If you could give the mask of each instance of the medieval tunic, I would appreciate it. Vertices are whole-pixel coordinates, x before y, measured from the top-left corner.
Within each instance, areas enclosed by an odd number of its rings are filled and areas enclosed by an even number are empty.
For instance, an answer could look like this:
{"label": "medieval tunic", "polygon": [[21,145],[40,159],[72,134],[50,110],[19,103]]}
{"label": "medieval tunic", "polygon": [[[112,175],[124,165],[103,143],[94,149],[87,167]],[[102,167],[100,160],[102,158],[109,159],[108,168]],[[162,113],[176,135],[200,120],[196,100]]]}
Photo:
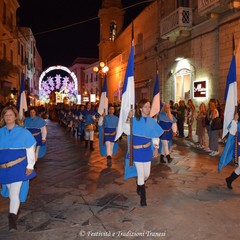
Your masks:
{"label": "medieval tunic", "polygon": [[24,122],[24,127],[26,127],[34,136],[37,143],[37,146],[42,146],[42,138],[45,139],[46,137],[46,129],[43,127],[46,127],[46,122],[41,118],[37,116],[33,117],[35,118],[27,117]]}
{"label": "medieval tunic", "polygon": [[87,109],[83,110],[81,114],[82,114],[82,119],[86,120],[83,122],[84,127],[85,126],[92,124],[95,124],[95,119],[96,111],[92,110],[88,110]]}
{"label": "medieval tunic", "polygon": [[153,156],[153,144],[158,146],[159,142],[159,137],[163,134],[163,130],[162,129],[154,119],[150,117],[142,117],[138,120],[134,117],[132,120],[132,124],[133,144],[133,161],[138,162],[150,162]]}
{"label": "medieval tunic", "polygon": [[115,115],[106,115],[103,120],[103,117],[100,117],[98,122],[99,128],[99,142],[100,154],[103,156],[107,156],[107,149],[106,142],[110,142],[115,144],[113,146],[112,153],[110,154],[114,154],[117,152],[118,148],[118,143],[114,141],[116,136],[116,131],[118,124],[118,122],[119,118]]}
{"label": "medieval tunic", "polygon": [[[19,158],[26,157],[24,160],[11,167],[7,168],[0,168],[0,183],[3,184],[3,193],[2,191],[3,196],[7,197],[8,193],[7,191],[6,184],[10,184],[16,182],[23,181],[23,186],[28,186],[28,180],[36,176],[35,170],[30,175],[26,176],[26,168],[33,169],[35,162],[35,156],[34,149],[36,142],[32,134],[27,130],[20,126],[16,125],[10,130],[5,126],[0,129],[0,165],[13,161]],[[26,199],[26,196],[19,200],[25,199]],[[25,193],[27,194],[27,190]]]}
{"label": "medieval tunic", "polygon": [[166,140],[170,141],[172,140],[173,132],[173,128],[172,130],[173,125],[176,126],[176,119],[173,115],[173,117],[172,121],[166,114],[167,113],[161,112],[158,117],[159,124],[162,128],[164,131],[165,132],[161,135],[160,139],[162,140]]}
{"label": "medieval tunic", "polygon": [[116,134],[116,130],[118,125],[118,117],[114,115],[106,115],[104,118],[104,142],[108,141],[113,142],[114,142]]}

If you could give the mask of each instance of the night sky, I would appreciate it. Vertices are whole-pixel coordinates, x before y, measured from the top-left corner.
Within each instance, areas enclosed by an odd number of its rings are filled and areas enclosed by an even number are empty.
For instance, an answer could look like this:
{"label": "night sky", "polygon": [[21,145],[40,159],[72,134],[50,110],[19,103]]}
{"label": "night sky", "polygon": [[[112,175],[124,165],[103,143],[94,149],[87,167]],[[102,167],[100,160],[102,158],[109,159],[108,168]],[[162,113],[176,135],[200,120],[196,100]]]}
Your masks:
{"label": "night sky", "polygon": [[[22,26],[31,28],[37,43],[37,48],[43,60],[43,70],[53,65],[59,65],[70,66],[76,57],[81,57],[98,58],[99,26],[98,12],[102,2],[101,0],[19,0],[20,7],[17,11],[19,25]],[[125,27],[139,14],[141,10],[150,3],[145,0],[122,0],[123,6],[124,8],[143,2],[142,4],[126,9],[125,20]],[[91,19],[95,19],[84,23],[80,23]],[[75,26],[65,27],[72,24]]]}

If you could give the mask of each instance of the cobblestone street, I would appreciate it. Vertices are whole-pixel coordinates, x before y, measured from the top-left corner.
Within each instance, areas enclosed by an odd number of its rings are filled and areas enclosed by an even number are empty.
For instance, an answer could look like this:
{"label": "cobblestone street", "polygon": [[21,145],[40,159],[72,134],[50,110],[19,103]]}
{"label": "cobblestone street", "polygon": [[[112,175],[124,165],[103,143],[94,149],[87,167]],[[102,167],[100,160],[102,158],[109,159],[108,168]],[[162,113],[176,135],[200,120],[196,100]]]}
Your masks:
{"label": "cobblestone street", "polygon": [[[228,190],[225,184],[225,179],[234,169],[233,165],[226,166],[219,175],[217,171],[218,157],[211,157],[202,150],[194,148],[194,142],[183,139],[175,138],[172,152],[173,162],[169,164],[159,164],[159,159],[153,159],[151,175],[146,185],[148,207],[140,207],[139,202],[139,197],[136,193],[136,186],[135,179],[123,180],[123,166],[126,149],[126,136],[120,142],[120,148],[117,154],[113,158],[113,165],[110,169],[106,167],[106,159],[99,154],[97,138],[97,133],[94,145],[95,151],[86,150],[78,138],[67,131],[57,123],[48,121],[47,155],[38,161],[36,167],[37,177],[30,182],[30,192],[27,202],[21,205],[21,210],[18,222],[18,231],[13,233],[8,232],[8,208],[9,200],[0,197],[0,239],[50,240],[105,239],[144,239],[183,240],[187,239],[194,240],[216,240],[227,239],[236,240],[240,238],[239,228],[240,204],[240,183],[238,178],[233,184],[233,190]],[[220,152],[224,149],[221,144]]]}

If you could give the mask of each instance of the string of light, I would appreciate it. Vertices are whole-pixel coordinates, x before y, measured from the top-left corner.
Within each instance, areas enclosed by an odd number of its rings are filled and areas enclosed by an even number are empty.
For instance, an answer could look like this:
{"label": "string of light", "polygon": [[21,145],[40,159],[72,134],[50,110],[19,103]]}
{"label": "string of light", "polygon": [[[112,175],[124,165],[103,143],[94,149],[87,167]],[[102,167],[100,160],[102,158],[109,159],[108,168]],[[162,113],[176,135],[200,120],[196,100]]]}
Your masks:
{"label": "string of light", "polygon": [[[71,24],[66,25],[61,27],[59,27],[44,31],[25,35],[22,35],[22,37],[17,37],[15,38],[13,37],[5,39],[1,39],[0,42],[9,41],[16,39],[29,37],[34,36],[38,36],[53,32],[58,31],[64,29],[70,28],[78,25],[86,23],[99,19],[98,15],[97,17],[95,17],[81,21]],[[132,8],[138,5],[148,3],[155,1],[156,0],[145,0],[138,3],[128,6],[124,8],[122,9],[124,10],[128,10],[126,9]]]}

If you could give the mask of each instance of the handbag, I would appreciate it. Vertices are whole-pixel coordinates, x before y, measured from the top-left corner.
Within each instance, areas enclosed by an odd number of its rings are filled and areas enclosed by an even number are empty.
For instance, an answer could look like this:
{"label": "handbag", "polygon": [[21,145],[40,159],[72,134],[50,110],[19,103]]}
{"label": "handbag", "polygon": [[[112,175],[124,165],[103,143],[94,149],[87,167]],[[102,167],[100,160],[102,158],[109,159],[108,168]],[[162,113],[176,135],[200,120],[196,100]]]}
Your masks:
{"label": "handbag", "polygon": [[221,118],[219,117],[217,117],[213,119],[210,126],[211,126],[211,130],[216,130],[224,128],[223,127],[223,122]]}

